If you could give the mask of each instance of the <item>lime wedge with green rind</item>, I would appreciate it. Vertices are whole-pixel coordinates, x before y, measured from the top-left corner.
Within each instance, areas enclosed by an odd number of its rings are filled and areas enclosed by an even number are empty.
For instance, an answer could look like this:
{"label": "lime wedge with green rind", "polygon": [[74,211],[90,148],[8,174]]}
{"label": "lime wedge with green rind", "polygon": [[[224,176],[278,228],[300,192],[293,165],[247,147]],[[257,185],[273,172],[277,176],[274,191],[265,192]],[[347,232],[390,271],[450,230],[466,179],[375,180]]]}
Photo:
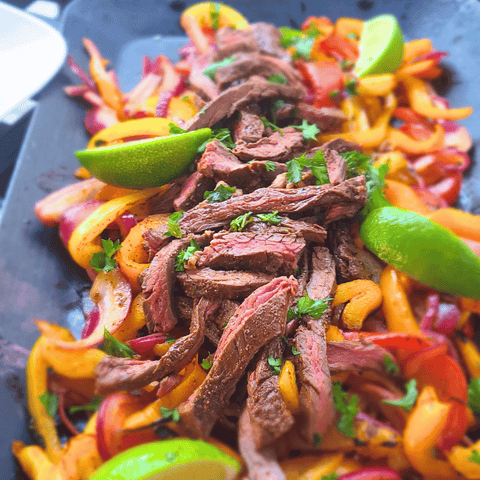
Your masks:
{"label": "lime wedge with green rind", "polygon": [[194,159],[199,147],[212,136],[212,132],[209,128],[205,128],[186,133],[151,139],[133,141],[128,143],[77,151],[75,155],[79,161],[92,175],[108,184],[131,189],[143,189],[161,186],[182,175]]}
{"label": "lime wedge with green rind", "polygon": [[401,64],[403,59],[404,49],[404,37],[400,26],[396,18],[392,15],[381,15],[369,20],[365,22],[359,46],[360,52],[355,68],[354,73],[359,77],[367,75],[372,75],[390,73],[397,71]]}
{"label": "lime wedge with green rind", "polygon": [[421,215],[394,207],[382,207],[372,211],[361,225],[360,236],[366,247],[381,259],[421,283],[440,291],[468,298],[480,299],[480,258],[461,240],[454,234],[442,226]]}
{"label": "lime wedge with green rind", "polygon": [[239,462],[223,452],[215,446],[200,440],[179,439],[154,442],[137,446],[120,453],[105,463],[91,476],[89,480],[225,480],[233,480],[237,476],[241,469]]}

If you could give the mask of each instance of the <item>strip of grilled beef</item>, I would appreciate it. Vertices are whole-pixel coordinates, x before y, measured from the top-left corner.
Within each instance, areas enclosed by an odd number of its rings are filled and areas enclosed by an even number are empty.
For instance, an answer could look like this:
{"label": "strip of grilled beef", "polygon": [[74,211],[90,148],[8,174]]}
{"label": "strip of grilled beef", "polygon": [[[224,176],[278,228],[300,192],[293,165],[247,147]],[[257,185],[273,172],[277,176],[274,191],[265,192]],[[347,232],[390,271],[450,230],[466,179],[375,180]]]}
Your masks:
{"label": "strip of grilled beef", "polygon": [[144,311],[147,319],[147,325],[150,332],[168,332],[177,324],[177,318],[173,306],[173,290],[175,282],[175,260],[180,251],[188,247],[191,239],[193,238],[202,246],[206,245],[211,236],[208,232],[203,235],[189,236],[180,239],[176,239],[160,250],[155,256],[144,278],[142,289],[145,295],[145,300],[143,304]]}
{"label": "strip of grilled beef", "polygon": [[317,209],[321,212],[327,223],[346,217],[350,219],[366,202],[367,194],[364,176],[359,176],[347,180],[338,185],[329,185],[311,186],[294,189],[280,189],[264,188],[258,189],[251,193],[231,198],[223,202],[210,203],[204,202],[185,213],[179,223],[183,232],[202,232],[208,229],[221,227],[238,216],[249,212],[253,214],[277,211],[281,213],[298,213],[310,211]]}
{"label": "strip of grilled beef", "polygon": [[[337,138],[329,141],[316,148],[323,151],[326,149],[334,150],[340,153],[345,153],[351,151],[357,151],[362,152],[363,150],[361,146],[355,142],[346,140],[342,138]],[[315,148],[310,151],[315,153],[316,149]]]}
{"label": "strip of grilled beef", "polygon": [[262,138],[254,143],[238,143],[233,151],[234,154],[243,161],[258,160],[282,162],[286,162],[298,154],[305,149],[302,133],[292,127],[289,127],[275,132],[270,136]]}
{"label": "strip of grilled beef", "polygon": [[216,43],[215,61],[219,61],[236,54],[241,53],[258,52],[259,48],[251,30],[235,30],[230,27],[225,27],[218,30],[215,37]]}
{"label": "strip of grilled beef", "polygon": [[281,59],[287,62],[291,60],[290,54],[280,45],[280,39],[282,36],[280,30],[271,24],[263,22],[259,22],[251,24],[251,30],[254,37],[261,52]]}
{"label": "strip of grilled beef", "polygon": [[157,214],[168,213],[173,210],[173,203],[175,199],[179,194],[182,189],[187,178],[188,177],[184,176],[169,183],[167,189],[160,194],[155,196],[148,199],[146,207],[151,214]]}
{"label": "strip of grilled beef", "polygon": [[135,360],[128,358],[120,358],[109,356],[104,357],[95,368],[95,388],[98,395],[105,396],[111,393],[124,390],[131,391],[144,387],[155,380],[159,380],[172,373],[178,373],[193,359],[204,340],[205,323],[217,310],[220,305],[220,300],[213,300],[201,299],[194,308],[190,325],[190,334],[176,341],[159,360]]}
{"label": "strip of grilled beef", "polygon": [[173,202],[173,206],[175,210],[187,210],[195,206],[203,200],[204,192],[213,190],[215,186],[215,181],[202,175],[199,171],[196,171],[189,176],[184,184],[182,189]]}
{"label": "strip of grilled beef", "polygon": [[195,270],[187,270],[177,273],[177,277],[186,293],[189,297],[199,297],[203,296],[211,298],[234,299],[248,296],[256,289],[270,282],[274,276],[265,273],[230,270],[226,271],[222,270],[214,270],[210,268],[200,268]]}
{"label": "strip of grilled beef", "polygon": [[298,264],[298,259],[306,245],[305,239],[295,235],[277,233],[233,232],[220,232],[214,236],[209,246],[204,249],[197,263],[198,267],[207,266],[214,268],[244,270],[250,270],[272,274],[279,272],[288,275],[293,273]]}
{"label": "strip of grilled beef", "polygon": [[236,143],[241,142],[250,143],[255,142],[262,138],[266,128],[260,118],[261,112],[258,106],[250,105],[241,110],[239,120],[234,124],[233,131],[233,138]]}
{"label": "strip of grilled beef", "polygon": [[255,444],[255,436],[250,416],[248,410],[245,408],[239,418],[238,429],[238,443],[240,452],[248,470],[248,480],[286,480],[286,477],[279,464],[273,447],[267,447],[257,451]]}
{"label": "strip of grilled beef", "polygon": [[304,88],[296,85],[283,85],[269,82],[263,77],[253,76],[239,85],[233,86],[223,91],[214,99],[210,102],[191,120],[187,124],[186,129],[190,131],[206,127],[211,127],[223,119],[231,116],[235,112],[252,103],[257,103],[262,100],[276,98],[281,98],[287,101],[299,102],[304,96]]}
{"label": "strip of grilled beef", "polygon": [[331,298],[335,295],[336,287],[336,279],[335,262],[328,248],[319,246],[312,249],[311,264],[312,262],[311,274],[307,286],[307,291],[310,297],[315,300],[321,300]]}
{"label": "strip of grilled beef", "polygon": [[248,391],[247,408],[250,416],[256,449],[259,450],[270,445],[288,431],[294,424],[294,418],[288,409],[281,394],[279,386],[278,375],[274,374],[268,362],[268,358],[282,359],[285,348],[285,342],[278,336],[266,345],[254,369],[249,375],[247,387]]}
{"label": "strip of grilled beef", "polygon": [[285,333],[287,311],[295,295],[297,288],[297,281],[292,277],[277,277],[268,284],[255,290],[241,305],[227,324],[217,349],[212,366],[205,380],[179,409],[182,425],[191,436],[207,438],[219,415],[233,393],[238,381],[243,375],[249,363],[255,354],[266,344],[274,338]]}
{"label": "strip of grilled beef", "polygon": [[235,312],[239,306],[239,303],[228,299],[226,300],[222,300],[221,304],[218,310],[214,316],[208,321],[206,323],[205,335],[216,347],[219,343],[224,330],[229,321],[233,316]]}
{"label": "strip of grilled beef", "polygon": [[356,245],[351,234],[350,225],[342,222],[336,222],[331,228],[328,239],[333,252],[338,275],[344,281],[351,281],[359,279],[367,279],[372,280],[378,284],[384,265],[379,259],[367,250]]}
{"label": "strip of grilled beef", "polygon": [[347,119],[345,115],[340,109],[331,107],[324,107],[318,108],[303,102],[300,102],[296,107],[294,114],[296,118],[306,120],[310,123],[317,125],[321,132],[329,132],[338,130]]}

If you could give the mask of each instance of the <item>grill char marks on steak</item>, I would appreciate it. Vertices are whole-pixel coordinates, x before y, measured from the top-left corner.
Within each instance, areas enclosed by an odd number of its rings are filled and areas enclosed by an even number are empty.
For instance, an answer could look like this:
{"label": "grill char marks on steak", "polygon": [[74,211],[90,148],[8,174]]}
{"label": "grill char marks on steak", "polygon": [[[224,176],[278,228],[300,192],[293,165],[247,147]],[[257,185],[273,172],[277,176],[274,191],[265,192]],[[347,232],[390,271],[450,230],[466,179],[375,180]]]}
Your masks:
{"label": "grill char marks on steak", "polygon": [[177,273],[177,277],[186,293],[189,297],[200,297],[202,296],[211,298],[234,299],[248,296],[256,289],[270,282],[274,276],[263,273],[229,270],[230,271],[214,270],[210,268],[201,268],[194,270],[189,270]]}
{"label": "grill char marks on steak", "polygon": [[205,248],[197,262],[198,266],[208,266],[214,268],[229,268],[239,270],[252,270],[271,274],[279,272],[289,275],[297,268],[298,259],[306,244],[304,239],[295,235],[272,233],[236,232],[220,232],[214,236],[209,246]]}
{"label": "grill char marks on steak", "polygon": [[280,39],[282,36],[280,30],[273,25],[262,22],[259,22],[251,24],[251,31],[261,52],[281,59],[287,62],[291,60],[290,54],[281,46]]}
{"label": "grill char marks on steak", "polygon": [[290,429],[294,423],[294,418],[286,406],[279,388],[279,377],[273,373],[271,368],[268,363],[268,358],[282,359],[285,348],[285,342],[280,338],[276,338],[265,346],[253,372],[249,375],[247,388],[248,390],[247,409],[249,413],[253,429],[255,446],[258,451],[270,445]]}
{"label": "grill char marks on steak", "polygon": [[129,358],[119,358],[107,356],[102,359],[95,369],[96,378],[95,383],[96,391],[98,395],[104,396],[117,391],[125,390],[129,391],[144,387],[155,380],[159,380],[172,373],[178,373],[193,359],[204,340],[205,323],[217,310],[220,304],[220,300],[213,300],[201,299],[194,308],[190,328],[190,334],[176,341],[159,360],[133,360]]}
{"label": "grill char marks on steak", "polygon": [[179,407],[182,426],[191,436],[207,438],[218,417],[232,395],[239,380],[244,373],[250,361],[258,350],[274,338],[285,333],[287,311],[296,293],[297,287],[297,282],[294,278],[279,277],[254,292],[242,303],[228,323],[219,343],[212,366],[205,380],[189,398],[186,402]]}
{"label": "grill char marks on steak", "polygon": [[203,200],[203,195],[206,191],[213,190],[215,183],[211,178],[207,178],[198,171],[196,171],[189,176],[177,198],[174,200],[173,205],[176,211],[187,210],[195,206]]}
{"label": "grill char marks on steak", "polygon": [[186,129],[190,131],[206,127],[211,127],[223,119],[231,116],[235,112],[252,103],[257,103],[262,100],[276,98],[281,98],[287,101],[299,102],[304,96],[304,88],[294,85],[284,85],[272,83],[261,77],[253,76],[249,79],[240,85],[230,87],[222,92],[215,99],[211,101],[191,120],[187,124]]}
{"label": "grill char marks on steak", "polygon": [[299,131],[291,127],[280,130],[267,137],[264,137],[254,143],[238,143],[233,151],[234,154],[243,161],[258,160],[285,162],[291,159],[298,154],[304,149],[303,134]]}
{"label": "grill char marks on steak", "polygon": [[336,186],[329,185],[309,186],[296,189],[282,189],[264,188],[258,189],[251,193],[229,199],[223,202],[210,203],[204,202],[185,213],[179,223],[184,232],[202,232],[208,229],[221,227],[235,218],[249,212],[253,214],[277,211],[281,213],[299,213],[318,209],[328,222],[352,216],[365,205],[367,197],[366,185],[364,176],[359,176],[347,180]]}
{"label": "grill char marks on steak", "polygon": [[324,107],[320,108],[301,102],[297,106],[294,112],[296,118],[308,121],[309,123],[314,124],[323,132],[328,132],[338,130],[346,120],[347,118],[343,112],[337,108],[329,107]]}
{"label": "grill char marks on steak", "polygon": [[225,27],[218,30],[215,37],[217,48],[215,54],[215,61],[219,61],[238,53],[258,52],[259,48],[251,30],[235,30],[230,27]]}
{"label": "grill char marks on steak", "polygon": [[260,119],[261,112],[259,106],[248,106],[240,112],[240,118],[234,125],[233,137],[236,143],[241,142],[250,143],[255,142],[262,138],[265,130],[265,127],[263,123]]}

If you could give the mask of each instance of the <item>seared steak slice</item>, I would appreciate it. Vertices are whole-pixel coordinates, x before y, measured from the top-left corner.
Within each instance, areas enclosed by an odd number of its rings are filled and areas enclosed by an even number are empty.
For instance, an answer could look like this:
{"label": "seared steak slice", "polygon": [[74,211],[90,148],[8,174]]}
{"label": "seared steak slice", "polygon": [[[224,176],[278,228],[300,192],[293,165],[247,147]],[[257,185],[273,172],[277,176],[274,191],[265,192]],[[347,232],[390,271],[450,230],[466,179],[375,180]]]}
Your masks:
{"label": "seared steak slice", "polygon": [[327,247],[314,247],[312,253],[312,268],[310,278],[307,287],[307,291],[310,297],[315,300],[321,300],[329,298],[333,298],[336,288],[336,281],[335,262]]}
{"label": "seared steak slice", "polygon": [[120,358],[109,356],[104,357],[95,368],[96,377],[95,382],[96,394],[105,396],[116,391],[125,390],[129,391],[144,387],[155,380],[160,380],[172,373],[178,373],[193,359],[204,340],[205,321],[215,313],[220,304],[220,300],[213,300],[201,299],[194,308],[190,328],[190,334],[176,341],[159,360],[135,360],[128,358]]}
{"label": "seared steak slice", "polygon": [[146,207],[151,214],[159,214],[168,213],[173,210],[173,203],[175,199],[179,194],[183,187],[183,185],[187,178],[188,177],[184,176],[169,183],[165,190],[162,189],[162,193],[148,199],[146,203]]}
{"label": "seared steak slice", "polygon": [[257,106],[256,112],[254,108],[246,108],[240,111],[240,119],[235,123],[233,136],[236,143],[241,142],[250,143],[255,142],[262,138],[265,130],[265,126],[259,117],[260,110]]}
{"label": "seared steak slice", "polygon": [[278,375],[275,375],[268,363],[268,358],[282,359],[285,348],[285,342],[280,338],[275,338],[269,344],[265,346],[253,372],[249,375],[247,388],[248,390],[247,409],[250,415],[254,437],[255,446],[258,451],[271,444],[289,430],[294,425],[294,420],[293,416],[287,408],[279,389]]}
{"label": "seared steak slice", "polygon": [[383,263],[369,251],[356,245],[351,234],[349,225],[340,222],[335,224],[329,234],[329,239],[334,255],[337,271],[340,277],[345,281],[351,281],[359,279],[367,279],[372,280],[378,284],[379,282],[381,273],[384,267]]}
{"label": "seared steak slice", "polygon": [[257,450],[255,443],[255,436],[250,416],[248,410],[246,408],[239,417],[238,430],[238,444],[241,455],[244,460],[248,470],[248,480],[287,480],[279,464],[273,447],[266,447],[261,450]]}
{"label": "seared steak slice", "polygon": [[384,360],[388,352],[384,349],[373,343],[367,342],[346,341],[332,341],[327,343],[327,354],[328,364],[331,372],[351,371],[374,370],[382,373],[385,371]]}
{"label": "seared steak slice", "polygon": [[210,268],[201,268],[196,270],[188,270],[177,273],[177,277],[186,293],[189,297],[200,297],[202,296],[212,298],[232,299],[249,296],[256,289],[268,283],[273,279],[272,275],[268,275],[263,273],[229,270],[230,271],[214,270]]}
{"label": "seared steak slice", "polygon": [[235,30],[230,27],[225,27],[218,30],[216,34],[216,43],[215,62],[238,53],[256,52],[260,50],[251,30]]}
{"label": "seared steak slice", "polygon": [[291,127],[286,128],[275,132],[270,136],[262,138],[254,143],[238,143],[233,151],[237,157],[245,161],[254,160],[252,159],[270,161],[285,162],[291,159],[298,154],[304,149],[303,134],[299,131]]}
{"label": "seared steak slice", "polygon": [[272,83],[261,77],[253,76],[250,79],[239,85],[231,87],[220,93],[219,96],[210,102],[192,119],[187,124],[186,129],[190,131],[206,127],[211,127],[223,119],[231,116],[235,112],[252,103],[257,103],[262,100],[273,98],[281,98],[287,101],[297,102],[303,98],[304,94],[304,88],[294,85],[284,85]]}
{"label": "seared steak slice", "polygon": [[302,102],[297,105],[295,112],[295,117],[299,119],[304,119],[313,124],[317,125],[321,132],[328,132],[338,130],[347,119],[345,115],[340,109],[331,107],[325,107],[319,108]]}
{"label": "seared steak slice", "polygon": [[335,185],[341,183],[347,179],[347,165],[345,159],[337,152],[335,150],[325,149],[323,153],[326,162],[330,183]]}
{"label": "seared steak slice", "polygon": [[213,344],[217,346],[220,341],[222,335],[225,328],[229,321],[233,316],[239,305],[237,302],[230,300],[222,300],[220,307],[216,313],[206,324],[205,335]]}
{"label": "seared steak slice", "polygon": [[271,340],[285,332],[287,311],[295,295],[297,288],[297,281],[293,278],[277,277],[268,284],[255,290],[241,305],[227,324],[217,349],[213,364],[205,380],[179,409],[182,425],[189,434],[195,437],[207,438],[218,417],[232,395],[239,380],[243,375],[249,363],[257,351]]}
{"label": "seared steak slice", "polygon": [[196,171],[190,175],[184,184],[182,189],[177,198],[173,202],[173,206],[177,211],[182,210],[187,210],[195,206],[203,200],[203,195],[206,191],[213,190],[215,183],[211,178],[204,177],[200,172]]}
{"label": "seared steak slice", "polygon": [[[340,153],[345,153],[351,151],[357,151],[362,152],[363,150],[361,146],[355,142],[346,140],[342,138],[337,138],[329,141],[321,145],[319,148],[323,151],[326,149],[334,150]],[[315,152],[315,149],[311,150]]]}
{"label": "seared steak slice", "polygon": [[280,271],[285,274],[291,274],[297,267],[298,259],[306,244],[304,239],[295,235],[272,233],[236,232],[221,232],[215,235],[209,246],[205,248],[197,262],[198,266],[208,266],[214,268],[222,268],[242,270],[252,270],[272,274]]}
{"label": "seared steak slice", "polygon": [[179,223],[183,232],[202,232],[208,229],[220,227],[224,225],[240,215],[250,212],[254,214],[276,212],[283,213],[299,213],[319,209],[322,213],[327,223],[346,217],[350,218],[366,204],[367,193],[364,176],[358,176],[347,180],[336,186],[329,185],[309,186],[296,189],[284,189],[260,188],[251,193],[231,198],[223,202],[210,203],[204,202],[185,213]]}
{"label": "seared steak slice", "polygon": [[280,39],[282,36],[280,30],[273,25],[263,22],[259,22],[251,24],[251,30],[261,52],[273,56],[280,58],[287,62],[291,60],[290,55],[280,44]]}
{"label": "seared steak slice", "polygon": [[294,339],[294,346],[300,353],[294,357],[297,375],[300,381],[299,401],[302,418],[298,431],[303,438],[313,446],[315,444],[314,435],[323,435],[335,418],[335,409],[332,396],[332,387],[326,352],[326,344],[324,331],[319,329],[315,333],[301,325],[297,330]]}

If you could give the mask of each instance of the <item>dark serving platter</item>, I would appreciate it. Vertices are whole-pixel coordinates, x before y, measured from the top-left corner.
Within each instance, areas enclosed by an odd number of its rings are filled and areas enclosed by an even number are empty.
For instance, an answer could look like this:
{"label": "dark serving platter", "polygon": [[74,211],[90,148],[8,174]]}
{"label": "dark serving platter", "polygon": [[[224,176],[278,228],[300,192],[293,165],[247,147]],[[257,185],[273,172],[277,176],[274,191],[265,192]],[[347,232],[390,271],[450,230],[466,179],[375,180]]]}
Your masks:
{"label": "dark serving platter", "polygon": [[[12,459],[10,443],[17,438],[28,444],[33,442],[28,425],[24,371],[27,355],[38,335],[33,319],[39,318],[65,325],[78,333],[83,321],[82,306],[89,284],[87,277],[68,256],[58,237],[56,229],[42,227],[33,214],[33,204],[48,193],[73,181],[72,173],[78,165],[72,152],[85,147],[88,138],[83,126],[85,107],[63,95],[62,87],[78,82],[65,67],[43,92],[31,122],[12,177],[0,226],[0,396],[2,403],[0,427],[0,475],[1,479],[26,478]],[[477,147],[473,149],[474,161],[462,190],[459,207],[480,214],[480,162],[478,157],[480,96],[480,2],[475,0],[346,0],[342,2],[279,0],[275,2],[261,2],[257,0],[227,1],[252,21],[260,20],[298,28],[308,15],[323,15],[335,20],[340,17],[369,18],[382,13],[391,13],[397,16],[407,39],[430,37],[436,49],[448,51],[451,55],[443,63],[447,71],[444,82],[439,85],[441,95],[445,94],[454,107],[471,105],[476,113],[462,122],[469,130]],[[98,45],[104,57],[110,59],[119,76],[122,89],[129,90],[139,80],[142,55],[165,53],[173,60],[178,59],[176,51],[186,40],[179,24],[180,15],[184,8],[196,2],[179,0],[74,0],[63,12],[62,29],[68,43],[70,54],[85,68],[89,65],[81,44],[81,37],[89,37]]]}

